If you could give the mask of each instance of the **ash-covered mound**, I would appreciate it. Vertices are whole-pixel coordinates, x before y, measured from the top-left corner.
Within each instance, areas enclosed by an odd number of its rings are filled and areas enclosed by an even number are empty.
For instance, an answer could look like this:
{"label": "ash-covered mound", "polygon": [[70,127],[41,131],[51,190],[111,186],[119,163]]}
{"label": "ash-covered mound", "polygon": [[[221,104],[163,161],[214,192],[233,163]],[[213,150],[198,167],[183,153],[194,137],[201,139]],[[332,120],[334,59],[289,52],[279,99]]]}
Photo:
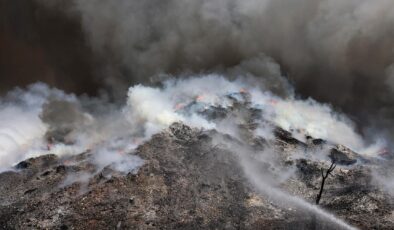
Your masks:
{"label": "ash-covered mound", "polygon": [[[140,145],[133,154],[137,155],[143,159],[144,163],[140,168],[126,174],[106,167],[97,172],[90,159],[94,156],[89,152],[67,157],[58,157],[54,155],[47,155],[26,160],[16,165],[16,170],[0,174],[0,182],[2,186],[0,193],[0,224],[3,229],[148,229],[318,229],[345,229],[350,227],[343,222],[309,204],[313,203],[319,189],[320,179],[320,169],[328,167],[329,161],[316,161],[300,157],[295,157],[289,149],[315,147],[290,138],[290,134],[283,131],[277,134],[274,145],[278,148],[276,161],[279,166],[273,166],[275,161],[262,161],[256,151],[246,152],[251,147],[229,135],[224,135],[214,130],[206,131],[191,128],[180,123],[174,123],[167,130],[155,135],[148,141]],[[367,166],[358,165],[345,168],[337,168],[327,182],[321,204],[322,208],[336,215],[350,224],[365,229],[392,229],[394,225],[393,210],[389,196],[372,184],[371,171]],[[250,180],[251,171],[245,170],[245,162],[258,171],[260,176],[270,178],[263,181],[272,187],[266,190],[255,186],[256,181]],[[285,178],[276,170],[280,168],[291,173]],[[294,200],[290,194],[303,198],[307,201]],[[257,145],[251,148],[268,148],[266,143],[261,146]],[[280,180],[276,188],[271,180]],[[278,199],[278,192],[285,196]],[[230,142],[233,148],[227,148]]]}

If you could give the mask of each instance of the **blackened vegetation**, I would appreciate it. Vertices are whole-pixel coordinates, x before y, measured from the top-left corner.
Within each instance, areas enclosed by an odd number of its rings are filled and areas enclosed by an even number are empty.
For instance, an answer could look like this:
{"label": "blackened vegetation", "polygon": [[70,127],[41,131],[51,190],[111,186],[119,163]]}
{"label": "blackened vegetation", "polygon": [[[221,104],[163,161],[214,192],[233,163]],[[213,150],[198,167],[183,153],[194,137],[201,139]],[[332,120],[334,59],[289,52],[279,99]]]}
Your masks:
{"label": "blackened vegetation", "polygon": [[321,174],[322,180],[320,188],[319,193],[317,196],[316,200],[316,204],[318,205],[320,201],[324,188],[324,186],[325,182],[329,175],[332,175],[332,173],[336,167],[336,165],[333,161],[330,166],[326,171],[325,174],[323,169],[321,169]]}
{"label": "blackened vegetation", "polygon": [[300,145],[304,147],[306,147],[305,143],[302,142],[293,137],[291,133],[290,132],[283,129],[279,127],[276,127],[276,129],[274,131],[275,136],[277,136],[279,140],[283,141],[283,142],[296,145]]}

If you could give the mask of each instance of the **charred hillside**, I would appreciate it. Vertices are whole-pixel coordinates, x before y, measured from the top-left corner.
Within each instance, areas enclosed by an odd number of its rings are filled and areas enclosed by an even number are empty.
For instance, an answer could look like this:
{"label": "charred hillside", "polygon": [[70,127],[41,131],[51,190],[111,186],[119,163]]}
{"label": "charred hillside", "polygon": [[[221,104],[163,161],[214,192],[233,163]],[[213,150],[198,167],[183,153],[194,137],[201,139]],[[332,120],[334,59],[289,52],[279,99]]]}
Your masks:
{"label": "charred hillside", "polygon": [[[301,206],[294,206],[255,189],[245,175],[237,153],[221,145],[213,144],[213,140],[219,137],[234,142],[238,142],[231,137],[214,131],[201,131],[176,122],[165,131],[155,135],[148,141],[138,147],[135,153],[146,162],[140,169],[124,175],[107,167],[95,174],[91,174],[94,167],[88,160],[93,156],[88,152],[70,157],[58,157],[50,155],[29,159],[18,164],[15,171],[0,173],[1,193],[0,223],[3,229],[34,229],[39,228],[62,229],[91,229],[106,228],[129,229],[216,229],[335,229],[344,228],[323,215],[317,214]],[[387,194],[371,184],[371,171],[365,166],[358,165],[347,168],[336,169],[333,177],[329,179],[322,200],[322,208],[335,214],[340,218],[355,226],[365,229],[391,229],[394,225],[394,220],[392,216],[393,207]],[[315,161],[301,158],[291,160],[291,152],[287,149],[300,147],[300,142],[291,141],[282,135],[278,135],[276,144],[282,149],[278,153],[281,159],[286,159],[282,164],[286,167],[293,167],[293,175],[278,185],[290,194],[296,194],[312,204],[318,192],[320,180],[320,169],[326,167],[329,162]],[[269,163],[256,163],[261,172],[271,173]],[[73,175],[79,179],[71,180],[67,175]],[[93,175],[83,180],[79,178],[89,174]],[[309,147],[305,143],[301,147]]]}

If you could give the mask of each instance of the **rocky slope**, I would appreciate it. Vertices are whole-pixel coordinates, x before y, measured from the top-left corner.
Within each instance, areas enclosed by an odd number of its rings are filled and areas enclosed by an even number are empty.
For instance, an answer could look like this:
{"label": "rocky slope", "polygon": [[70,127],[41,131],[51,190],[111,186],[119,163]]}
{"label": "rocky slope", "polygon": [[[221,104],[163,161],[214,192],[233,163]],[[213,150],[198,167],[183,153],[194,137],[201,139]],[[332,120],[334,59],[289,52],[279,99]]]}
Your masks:
{"label": "rocky slope", "polygon": [[[95,174],[93,164],[89,161],[91,154],[86,152],[79,155],[60,158],[54,155],[47,155],[26,160],[16,165],[15,170],[0,174],[0,225],[2,229],[205,229],[339,229],[343,227],[323,216],[309,211],[304,211],[302,207],[292,207],[256,189],[245,174],[235,149],[231,150],[215,142],[218,136],[232,143],[237,143],[236,139],[216,132],[197,130],[176,122],[167,130],[155,135],[148,141],[139,146],[134,154],[139,155],[146,163],[138,170],[124,174],[112,170],[108,167]],[[392,229],[394,225],[394,214],[390,196],[372,183],[371,165],[356,164],[352,161],[345,161],[351,166],[338,166],[327,181],[321,202],[321,207],[354,226],[363,229]],[[278,185],[282,189],[313,204],[320,185],[320,169],[329,167],[330,161],[315,161],[305,157],[291,158],[291,148],[315,148],[314,144],[302,143],[283,130],[278,130],[277,135],[277,153],[284,167],[293,169],[292,174]],[[256,162],[261,172],[269,173],[270,164]],[[350,156],[338,148],[335,153],[344,159]],[[254,148],[261,148],[255,141]]]}

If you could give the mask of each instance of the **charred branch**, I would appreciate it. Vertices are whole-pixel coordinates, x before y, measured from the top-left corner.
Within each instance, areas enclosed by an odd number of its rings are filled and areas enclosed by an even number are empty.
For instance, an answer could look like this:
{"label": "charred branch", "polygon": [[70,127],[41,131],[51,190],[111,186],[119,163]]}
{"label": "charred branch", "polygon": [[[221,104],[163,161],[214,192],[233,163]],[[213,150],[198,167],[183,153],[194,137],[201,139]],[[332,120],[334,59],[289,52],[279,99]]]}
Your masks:
{"label": "charred branch", "polygon": [[322,181],[320,188],[319,193],[317,196],[316,200],[316,204],[318,205],[320,201],[322,194],[324,190],[324,188],[325,182],[329,175],[332,175],[333,170],[337,167],[336,166],[335,162],[332,162],[330,166],[325,173],[323,169],[321,169],[321,173]]}

